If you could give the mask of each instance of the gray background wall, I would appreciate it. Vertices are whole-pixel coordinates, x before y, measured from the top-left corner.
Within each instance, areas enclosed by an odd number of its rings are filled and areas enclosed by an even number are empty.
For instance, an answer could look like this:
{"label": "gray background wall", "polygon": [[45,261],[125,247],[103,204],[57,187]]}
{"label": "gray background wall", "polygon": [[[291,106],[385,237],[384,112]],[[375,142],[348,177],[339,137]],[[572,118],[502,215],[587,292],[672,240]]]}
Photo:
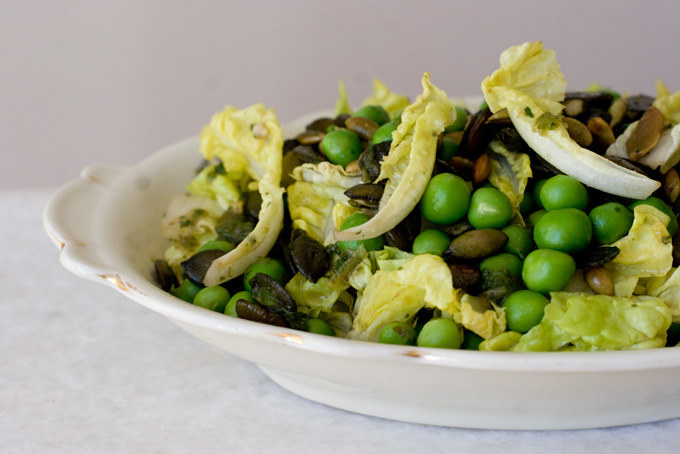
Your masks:
{"label": "gray background wall", "polygon": [[83,166],[101,161],[130,165],[169,143],[197,134],[213,113],[227,104],[244,107],[259,101],[276,108],[282,122],[307,112],[333,107],[339,78],[345,81],[354,104],[370,94],[372,77],[379,77],[393,90],[414,96],[419,93],[421,73],[431,70],[433,82],[452,96],[478,94],[481,80],[498,66],[498,56],[507,46],[542,39],[546,47],[555,49],[570,89],[579,89],[597,81],[622,91],[654,93],[654,80],[663,79],[672,91],[680,90],[680,2],[676,1],[471,1],[304,1],[183,1],[161,0],[120,1],[78,0],[62,1],[0,0],[0,144],[3,159],[0,165],[0,189],[56,186],[76,177]]}

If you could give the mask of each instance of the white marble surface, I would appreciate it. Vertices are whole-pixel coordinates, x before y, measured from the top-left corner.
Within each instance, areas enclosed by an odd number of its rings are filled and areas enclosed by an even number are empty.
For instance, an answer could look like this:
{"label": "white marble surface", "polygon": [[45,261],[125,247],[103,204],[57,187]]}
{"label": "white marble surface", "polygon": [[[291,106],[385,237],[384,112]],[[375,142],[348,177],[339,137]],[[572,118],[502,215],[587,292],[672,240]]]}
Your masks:
{"label": "white marble surface", "polygon": [[393,453],[434,452],[496,453],[501,452],[677,453],[680,442],[680,419],[619,428],[573,431],[519,432],[452,429],[401,423],[349,413],[304,400],[282,389],[267,379],[257,367],[196,340],[160,316],[140,306],[109,288],[75,277],[59,265],[58,252],[42,229],[41,214],[51,192],[47,190],[0,191],[0,239],[0,310],[0,453],[107,453],[140,452],[168,453],[241,452],[389,452]]}

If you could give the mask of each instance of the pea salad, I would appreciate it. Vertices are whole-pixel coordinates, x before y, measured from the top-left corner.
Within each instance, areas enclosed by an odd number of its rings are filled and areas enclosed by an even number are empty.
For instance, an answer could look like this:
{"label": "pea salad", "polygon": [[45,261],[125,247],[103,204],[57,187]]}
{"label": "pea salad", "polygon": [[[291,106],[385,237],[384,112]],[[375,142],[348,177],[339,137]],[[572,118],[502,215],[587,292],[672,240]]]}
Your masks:
{"label": "pea salad", "polygon": [[157,283],[176,298],[228,316],[331,336],[391,344],[454,349],[520,351],[588,351],[675,347],[680,340],[680,238],[677,219],[680,190],[680,92],[673,94],[659,81],[655,97],[617,92],[598,86],[570,93],[554,53],[537,42],[513,46],[500,55],[500,67],[482,82],[483,103],[475,105],[451,98],[424,73],[421,93],[413,102],[374,79],[374,94],[353,110],[342,82],[334,114],[314,119],[296,136],[285,138],[274,111],[259,104],[241,110],[230,106],[215,114],[199,135],[202,163],[184,192],[172,198],[160,225],[169,246],[155,264]]}

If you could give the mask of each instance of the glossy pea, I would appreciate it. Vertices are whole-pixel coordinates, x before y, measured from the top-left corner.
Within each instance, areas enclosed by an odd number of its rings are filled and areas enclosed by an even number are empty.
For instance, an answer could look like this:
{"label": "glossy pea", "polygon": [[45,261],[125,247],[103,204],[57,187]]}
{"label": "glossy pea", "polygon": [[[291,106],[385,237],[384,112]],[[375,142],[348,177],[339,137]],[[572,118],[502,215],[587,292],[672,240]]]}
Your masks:
{"label": "glossy pea", "polygon": [[670,217],[670,221],[667,227],[669,235],[673,236],[677,233],[678,229],[678,224],[677,217],[673,211],[671,207],[658,197],[650,197],[644,200],[638,200],[634,202],[629,206],[632,211],[635,207],[641,205],[650,205],[659,210]]}
{"label": "glossy pea", "polygon": [[599,244],[611,244],[626,235],[632,225],[634,218],[633,212],[622,204],[615,202],[610,202],[597,206],[590,211],[589,215],[593,228],[593,235]]}
{"label": "glossy pea", "polygon": [[523,195],[522,201],[520,202],[519,211],[522,216],[529,216],[533,212],[535,205],[533,196],[531,192],[527,191]]}
{"label": "glossy pea", "polygon": [[573,208],[565,208],[546,212],[534,226],[533,237],[538,248],[555,249],[569,254],[581,251],[589,245],[592,239],[592,225],[590,219],[583,211]]}
{"label": "glossy pea", "polygon": [[486,258],[480,263],[479,268],[481,272],[503,272],[509,276],[521,276],[523,264],[521,260],[515,255],[508,253],[501,253]]}
{"label": "glossy pea", "polygon": [[287,271],[283,263],[278,260],[268,257],[263,257],[258,259],[248,268],[244,274],[243,282],[246,290],[250,292],[252,288],[249,281],[253,277],[258,273],[263,273],[269,276],[278,282],[279,284],[284,285],[286,280]]}
{"label": "glossy pea", "polygon": [[415,239],[413,243],[412,250],[413,254],[417,255],[424,254],[429,254],[441,256],[448,247],[450,243],[450,238],[442,231],[435,229],[427,229],[420,233]]}
{"label": "glossy pea", "polygon": [[411,325],[405,322],[392,322],[382,328],[379,333],[379,343],[398,345],[416,345],[416,340],[417,334],[415,328]]}
{"label": "glossy pea", "polygon": [[308,332],[329,336],[335,336],[335,331],[326,321],[316,318],[312,318],[310,317],[305,320],[306,327]]}
{"label": "glossy pea", "polygon": [[390,121],[389,115],[384,108],[378,105],[367,105],[358,109],[352,116],[357,117],[367,118],[376,122],[380,126]]}
{"label": "glossy pea", "polygon": [[444,225],[450,225],[464,218],[468,210],[470,203],[470,190],[465,180],[458,176],[450,173],[442,173],[431,178],[422,196],[419,204],[422,215],[428,220],[437,224]]}
{"label": "glossy pea", "polygon": [[250,291],[240,291],[233,295],[229,300],[225,308],[224,313],[227,315],[234,317],[238,317],[236,310],[236,304],[238,300],[242,299],[248,301],[252,303],[256,301],[255,300],[252,295]]}
{"label": "glossy pea", "polygon": [[567,284],[574,274],[576,269],[576,265],[574,259],[568,254],[556,250],[548,249],[537,249],[528,254],[524,262],[522,272],[522,277],[524,282],[528,289],[541,293],[547,293],[560,290]]}
{"label": "glossy pea", "polygon": [[320,144],[320,149],[326,156],[331,163],[345,167],[350,163],[358,159],[362,151],[361,141],[359,137],[351,131],[340,129],[336,129],[325,134]]}
{"label": "glossy pea", "polygon": [[177,287],[171,289],[169,293],[187,302],[192,303],[196,294],[204,287],[202,287],[185,278],[181,284]]}
{"label": "glossy pea", "polygon": [[479,346],[485,339],[472,331],[466,330],[465,329],[462,343],[460,348],[467,350],[479,350]]}
{"label": "glossy pea", "polygon": [[436,319],[432,319],[425,323],[419,333],[416,342],[418,346],[423,347],[459,349],[462,343],[462,337],[460,327],[452,320],[440,318]]}
{"label": "glossy pea", "polygon": [[534,184],[532,191],[532,196],[535,206],[539,209],[544,209],[543,205],[540,198],[540,192],[543,186],[547,181],[547,179],[538,179]]}
{"label": "glossy pea", "polygon": [[224,313],[227,304],[230,298],[229,290],[219,285],[205,287],[194,296],[193,304],[213,311]]}
{"label": "glossy pea", "polygon": [[377,144],[383,142],[392,140],[392,134],[398,127],[392,122],[387,122],[378,128],[375,133],[372,139],[372,144]]}
{"label": "glossy pea", "polygon": [[[354,250],[363,245],[366,251],[370,251],[379,250],[383,248],[385,244],[384,240],[382,236],[362,240],[342,241],[337,242],[338,247],[341,251]],[[366,214],[360,212],[356,212],[347,217],[342,224],[340,230],[344,230],[362,225],[370,219]]]}
{"label": "glossy pea", "polygon": [[504,248],[504,251],[514,255],[523,260],[534,247],[532,235],[529,229],[515,224],[510,224],[501,230],[508,236],[508,240]]}
{"label": "glossy pea", "polygon": [[476,190],[471,197],[467,218],[471,225],[477,229],[501,229],[506,226],[512,217],[513,213],[512,205],[507,196],[499,190],[493,187],[483,187]]}
{"label": "glossy pea", "polygon": [[530,214],[528,218],[528,222],[531,226],[535,226],[540,220],[547,212],[545,209],[539,209]]}
{"label": "glossy pea", "polygon": [[539,194],[541,205],[548,211],[566,208],[573,208],[581,210],[585,210],[588,206],[589,200],[588,192],[585,186],[573,177],[566,175],[555,175],[543,183],[540,189]]}
{"label": "glossy pea", "polygon": [[456,114],[454,122],[446,127],[444,130],[444,134],[447,134],[451,132],[464,130],[465,127],[468,120],[469,115],[466,109],[462,106],[456,105],[455,108],[455,114]]}
{"label": "glossy pea", "polygon": [[543,294],[530,290],[520,290],[509,295],[503,303],[508,329],[522,334],[527,332],[532,328],[540,323],[544,315],[544,310],[549,301]]}
{"label": "glossy pea", "polygon": [[207,250],[220,250],[227,253],[234,249],[234,245],[230,242],[222,240],[214,240],[206,243],[199,248],[196,252],[201,252]]}

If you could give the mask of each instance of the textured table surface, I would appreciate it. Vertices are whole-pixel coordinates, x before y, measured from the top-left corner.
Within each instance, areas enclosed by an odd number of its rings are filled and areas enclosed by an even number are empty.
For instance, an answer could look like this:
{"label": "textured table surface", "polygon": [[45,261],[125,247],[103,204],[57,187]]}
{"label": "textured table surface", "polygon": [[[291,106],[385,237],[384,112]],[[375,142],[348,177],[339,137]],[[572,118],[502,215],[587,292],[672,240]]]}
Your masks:
{"label": "textured table surface", "polygon": [[152,452],[156,453],[251,452],[388,452],[392,453],[435,452],[495,453],[500,452],[677,453],[680,442],[680,419],[608,429],[546,432],[468,430],[427,426],[396,422],[350,413],[307,401],[286,391],[266,378],[257,366],[198,341],[162,317],[142,307],[109,288],[73,276],[59,264],[58,253],[41,226],[42,211],[52,192],[48,190],[17,190],[0,192],[0,238],[4,239],[0,245],[0,453],[93,453]]}

